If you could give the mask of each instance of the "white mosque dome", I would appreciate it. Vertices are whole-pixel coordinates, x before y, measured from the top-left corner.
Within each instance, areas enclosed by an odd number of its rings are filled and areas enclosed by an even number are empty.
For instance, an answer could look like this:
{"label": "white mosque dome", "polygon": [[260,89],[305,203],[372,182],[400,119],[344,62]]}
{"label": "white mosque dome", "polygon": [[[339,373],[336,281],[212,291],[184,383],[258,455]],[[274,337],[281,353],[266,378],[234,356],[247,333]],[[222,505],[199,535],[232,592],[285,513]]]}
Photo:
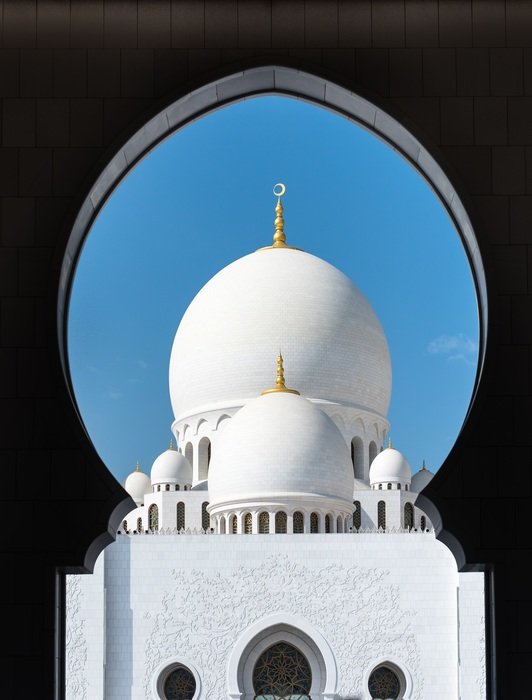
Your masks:
{"label": "white mosque dome", "polygon": [[306,397],[360,408],[386,417],[391,391],[391,363],[386,339],[379,320],[365,297],[342,272],[316,256],[286,247],[272,247],[254,252],[225,267],[204,286],[190,304],[176,332],[170,360],[169,379],[171,401],[176,421],[210,410],[241,406],[269,384],[272,360],[281,348],[289,369],[289,381]]}
{"label": "white mosque dome", "polygon": [[417,493],[421,492],[428,484],[432,479],[434,475],[431,471],[427,469],[424,463],[422,469],[415,474],[412,478],[411,489]]}
{"label": "white mosque dome", "polygon": [[381,483],[391,483],[410,484],[412,478],[410,465],[402,453],[392,447],[388,447],[377,455],[370,466],[369,476],[371,485]]}
{"label": "white mosque dome", "polygon": [[188,485],[192,484],[192,468],[186,457],[181,453],[171,447],[155,459],[151,471],[151,485],[164,484],[171,484]]}
{"label": "white mosque dome", "polygon": [[138,465],[135,471],[128,475],[124,484],[124,488],[133,499],[138,506],[143,504],[145,495],[151,492],[151,484],[150,479],[146,474],[141,471]]}
{"label": "white mosque dome", "polygon": [[250,401],[238,412],[221,435],[211,461],[209,476],[209,493],[211,508],[243,506],[269,502],[285,505],[311,500],[317,504],[320,499],[342,501],[341,505],[352,507],[353,473],[347,445],[333,421],[313,403],[293,393],[277,392],[266,394]]}

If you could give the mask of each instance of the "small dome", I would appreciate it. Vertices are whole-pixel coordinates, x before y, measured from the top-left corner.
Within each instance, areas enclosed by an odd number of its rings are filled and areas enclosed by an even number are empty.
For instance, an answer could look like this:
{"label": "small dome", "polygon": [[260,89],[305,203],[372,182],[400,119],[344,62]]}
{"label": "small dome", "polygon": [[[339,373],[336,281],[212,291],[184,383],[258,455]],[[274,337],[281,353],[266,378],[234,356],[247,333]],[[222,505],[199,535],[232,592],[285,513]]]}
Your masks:
{"label": "small dome", "polygon": [[176,484],[183,485],[192,484],[192,468],[186,457],[175,449],[171,447],[155,459],[151,471],[151,485],[162,484]]}
{"label": "small dome", "polygon": [[432,479],[434,475],[431,471],[427,469],[423,461],[423,468],[419,471],[412,477],[411,490],[417,493],[421,492],[428,484]]}
{"label": "small dome", "polygon": [[143,505],[144,495],[151,492],[151,483],[149,477],[141,471],[139,466],[137,463],[137,469],[128,476],[125,481],[124,486],[125,489],[135,502],[137,506]]}
{"label": "small dome", "polygon": [[330,418],[313,403],[296,394],[279,391],[265,394],[248,402],[232,419],[220,436],[210,464],[209,489],[211,508],[228,506],[237,507],[246,504],[272,502],[283,505],[292,505],[299,502],[340,499],[343,506],[352,504],[353,474],[348,448],[339,430]]}
{"label": "small dome", "polygon": [[369,476],[371,485],[379,483],[393,483],[410,484],[411,480],[411,469],[408,462],[402,453],[392,447],[388,447],[377,455],[370,466]]}

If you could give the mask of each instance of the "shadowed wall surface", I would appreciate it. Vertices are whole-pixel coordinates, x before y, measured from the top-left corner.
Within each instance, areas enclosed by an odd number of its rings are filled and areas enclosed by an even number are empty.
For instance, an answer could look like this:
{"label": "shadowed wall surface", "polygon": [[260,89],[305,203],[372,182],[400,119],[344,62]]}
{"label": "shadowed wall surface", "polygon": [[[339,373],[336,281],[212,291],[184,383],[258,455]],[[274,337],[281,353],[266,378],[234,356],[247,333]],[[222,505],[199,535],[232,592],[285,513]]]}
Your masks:
{"label": "shadowed wall surface", "polygon": [[4,0],[1,5],[0,92],[2,99],[0,174],[0,371],[3,538],[2,617],[10,649],[2,659],[0,695],[7,698],[28,697],[27,673],[38,679],[39,697],[53,697],[55,667],[60,670],[60,646],[55,644],[57,566],[63,571],[91,570],[95,558],[132,502],[99,460],[77,416],[61,367],[57,325],[57,294],[67,281],[59,275],[72,225],[91,185],[114,154],[145,122],[175,100],[217,78],[260,65],[289,66],[326,78],[371,100],[413,132],[447,172],[473,222],[486,274],[489,311],[485,367],[471,413],[453,451],[426,492],[439,510],[445,530],[462,543],[466,567],[484,563],[493,567],[497,648],[496,667],[499,698],[521,693],[522,671],[532,660],[532,569],[528,528],[531,508],[532,408],[531,380],[532,298],[529,277],[532,249],[532,6],[518,0],[328,1],[102,0],[45,1]]}

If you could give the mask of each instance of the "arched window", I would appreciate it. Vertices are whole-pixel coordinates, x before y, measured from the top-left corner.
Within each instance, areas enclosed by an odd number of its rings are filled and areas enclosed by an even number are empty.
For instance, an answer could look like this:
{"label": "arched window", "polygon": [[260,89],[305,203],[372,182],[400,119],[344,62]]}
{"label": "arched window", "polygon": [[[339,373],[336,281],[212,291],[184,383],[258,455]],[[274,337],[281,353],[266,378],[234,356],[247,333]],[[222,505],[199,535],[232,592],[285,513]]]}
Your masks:
{"label": "arched window", "polygon": [[387,489],[390,490],[392,489],[392,484],[390,483],[387,484]]}
{"label": "arched window", "polygon": [[325,533],[331,533],[331,518],[329,514],[328,513],[325,517]]}
{"label": "arched window", "polygon": [[368,689],[372,698],[378,700],[395,700],[400,697],[401,685],[398,675],[386,666],[380,666],[373,671],[370,676],[368,682]]}
{"label": "arched window", "polygon": [[310,690],[312,682],[312,676],[310,666],[304,655],[296,648],[285,642],[278,642],[264,651],[255,664],[253,671],[253,678],[254,700],[310,700]]}
{"label": "arched window", "polygon": [[304,532],[304,517],[302,512],[297,511],[293,515],[293,533],[299,534]]}
{"label": "arched window", "polygon": [[158,508],[156,504],[152,504],[149,508],[148,514],[149,524],[149,529],[152,531],[158,531],[159,527]]}
{"label": "arched window", "polygon": [[138,518],[137,521],[137,532],[142,533],[143,531],[142,518]]}
{"label": "arched window", "polygon": [[384,501],[378,501],[378,528],[386,529],[386,505]]}
{"label": "arched window", "polygon": [[358,501],[354,501],[354,505],[355,509],[353,515],[353,527],[357,530],[359,530],[361,526],[361,505],[360,501],[356,500]]}
{"label": "arched window", "polygon": [[397,489],[400,490],[401,490],[401,485],[399,482],[397,485]]}
{"label": "arched window", "polygon": [[161,487],[160,483],[157,487],[157,491],[159,492],[161,491]]}
{"label": "arched window", "polygon": [[362,440],[360,437],[354,437],[351,442],[351,458],[353,466],[354,477],[358,479],[364,479],[364,448]]}
{"label": "arched window", "polygon": [[196,682],[192,673],[187,668],[180,666],[169,674],[164,683],[164,697],[168,700],[192,700],[196,691]]}
{"label": "arched window", "polygon": [[202,505],[202,528],[206,531],[211,527],[210,520],[210,516],[207,510],[207,508],[209,504],[209,502],[203,502]]}
{"label": "arched window", "polygon": [[245,514],[244,519],[244,533],[247,534],[252,534],[252,514],[248,512],[248,513]]}
{"label": "arched window", "polygon": [[414,526],[414,511],[413,507],[411,503],[406,503],[404,507],[404,525],[405,529],[412,529]]}
{"label": "arched window", "polygon": [[180,490],[180,486],[181,485],[177,484],[175,490],[178,491]]}
{"label": "arched window", "polygon": [[237,534],[238,530],[238,525],[237,516],[235,515],[233,515],[231,519],[231,528],[232,534]]}
{"label": "arched window", "polygon": [[198,478],[200,481],[208,478],[208,474],[210,459],[211,448],[211,444],[209,438],[204,437],[199,441],[198,448]]}
{"label": "arched window", "polygon": [[168,484],[166,484],[165,489],[166,491],[170,491],[170,485]]}
{"label": "arched window", "polygon": [[382,484],[379,484],[378,487],[379,490],[382,490]]}
{"label": "arched window", "polygon": [[286,534],[287,530],[287,516],[285,512],[281,511],[275,514],[275,532],[279,534]]}
{"label": "arched window", "polygon": [[128,525],[126,520],[124,520],[122,526],[122,527],[125,533],[126,532],[127,532]]}
{"label": "arched window", "polygon": [[406,484],[405,487],[405,491],[408,491],[409,489],[408,484]]}
{"label": "arched window", "polygon": [[185,446],[185,450],[184,455],[192,467],[193,464],[193,447],[192,443],[188,442]]}
{"label": "arched window", "polygon": [[369,459],[369,463],[370,467],[377,454],[378,454],[377,446],[375,442],[371,441],[369,445],[368,451]]}
{"label": "arched window", "polygon": [[259,515],[259,534],[269,534],[269,520],[270,520],[268,512],[261,512]]}
{"label": "arched window", "polygon": [[343,531],[343,520],[341,516],[338,516],[337,519],[337,527],[336,529],[337,533],[342,533]]}
{"label": "arched window", "polygon": [[219,519],[219,533],[222,534],[226,534],[226,520],[225,516],[221,515]]}
{"label": "arched window", "polygon": [[176,506],[176,527],[178,531],[185,529],[186,525],[185,510],[185,502],[178,502]]}
{"label": "arched window", "polygon": [[310,518],[310,529],[311,533],[318,533],[319,531],[319,517],[318,513],[314,512],[312,512]]}
{"label": "arched window", "polygon": [[420,521],[420,527],[422,531],[425,531],[426,529],[426,518],[425,516],[421,516]]}

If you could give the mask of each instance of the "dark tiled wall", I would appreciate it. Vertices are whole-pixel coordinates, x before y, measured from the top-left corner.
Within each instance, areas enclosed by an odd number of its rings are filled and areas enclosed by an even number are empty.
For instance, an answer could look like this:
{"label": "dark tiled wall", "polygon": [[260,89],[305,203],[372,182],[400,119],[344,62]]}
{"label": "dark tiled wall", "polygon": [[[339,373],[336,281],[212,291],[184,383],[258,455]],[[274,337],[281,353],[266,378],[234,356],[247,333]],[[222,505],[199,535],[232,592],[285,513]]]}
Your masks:
{"label": "dark tiled wall", "polygon": [[521,670],[532,662],[532,586],[530,537],[532,430],[531,342],[532,338],[532,205],[532,5],[522,0],[407,0],[403,1],[265,0],[73,0],[69,2],[5,0],[1,4],[0,93],[2,97],[0,172],[0,382],[3,534],[1,590],[3,628],[10,648],[0,673],[0,697],[26,698],[29,669],[39,697],[52,697],[53,678],[54,571],[57,566],[77,569],[93,558],[98,546],[85,558],[91,541],[109,542],[107,519],[125,496],[92,449],[77,418],[61,374],[56,336],[56,298],[59,268],[70,226],[88,186],[116,147],[159,105],[217,76],[257,64],[283,63],[328,77],[377,101],[416,131],[454,179],[474,223],[487,274],[490,311],[487,361],[478,399],[456,447],[429,492],[442,513],[445,527],[461,540],[469,563],[486,562],[495,566],[499,695],[519,697]]}

